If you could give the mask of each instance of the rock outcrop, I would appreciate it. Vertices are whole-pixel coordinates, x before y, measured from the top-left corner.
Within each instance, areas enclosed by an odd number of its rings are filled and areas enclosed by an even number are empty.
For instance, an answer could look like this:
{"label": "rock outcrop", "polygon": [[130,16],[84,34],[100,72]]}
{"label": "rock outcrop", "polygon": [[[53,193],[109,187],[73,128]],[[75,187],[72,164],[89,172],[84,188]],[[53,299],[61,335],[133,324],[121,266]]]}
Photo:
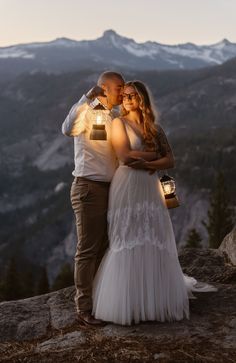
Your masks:
{"label": "rock outcrop", "polygon": [[109,324],[102,328],[89,328],[81,327],[77,322],[74,304],[74,286],[47,294],[17,301],[1,302],[0,307],[0,362],[38,362],[87,362],[188,362],[205,362],[224,363],[236,361],[236,266],[233,266],[222,251],[206,249],[183,249],[180,254],[180,259],[184,272],[203,281],[209,281],[219,288],[217,292],[195,294],[198,299],[190,300],[191,315],[190,320],[168,323],[151,322],[125,327]]}
{"label": "rock outcrop", "polygon": [[236,225],[233,230],[225,237],[221,244],[219,248],[219,250],[225,253],[228,257],[232,264],[236,266]]}

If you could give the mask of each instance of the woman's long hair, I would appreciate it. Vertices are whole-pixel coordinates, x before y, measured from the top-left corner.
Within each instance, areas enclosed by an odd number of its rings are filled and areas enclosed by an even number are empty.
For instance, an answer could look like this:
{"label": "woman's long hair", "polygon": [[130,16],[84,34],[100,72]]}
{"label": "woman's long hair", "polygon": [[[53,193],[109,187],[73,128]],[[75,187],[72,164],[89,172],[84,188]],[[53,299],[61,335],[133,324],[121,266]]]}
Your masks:
{"label": "woman's long hair", "polygon": [[[143,133],[144,141],[147,147],[151,149],[155,148],[156,144],[157,129],[157,125],[154,124],[157,123],[157,114],[156,109],[154,112],[154,107],[152,106],[151,97],[149,92],[147,88],[141,81],[136,80],[134,81],[130,81],[125,84],[125,88],[129,86],[133,87],[137,93],[139,98],[139,106],[141,113],[141,121],[143,125],[144,132]],[[121,108],[121,116],[127,115],[128,113],[122,103]]]}

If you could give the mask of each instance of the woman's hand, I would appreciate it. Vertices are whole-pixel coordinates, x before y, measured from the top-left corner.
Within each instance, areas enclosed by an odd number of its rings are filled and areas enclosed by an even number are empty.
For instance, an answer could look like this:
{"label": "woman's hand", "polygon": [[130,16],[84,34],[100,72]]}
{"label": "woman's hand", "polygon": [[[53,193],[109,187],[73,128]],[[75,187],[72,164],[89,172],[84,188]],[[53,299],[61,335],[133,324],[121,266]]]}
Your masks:
{"label": "woman's hand", "polygon": [[137,169],[145,170],[149,169],[148,166],[148,162],[142,158],[132,158],[132,161],[129,161],[129,162],[124,165],[126,165],[132,168]]}

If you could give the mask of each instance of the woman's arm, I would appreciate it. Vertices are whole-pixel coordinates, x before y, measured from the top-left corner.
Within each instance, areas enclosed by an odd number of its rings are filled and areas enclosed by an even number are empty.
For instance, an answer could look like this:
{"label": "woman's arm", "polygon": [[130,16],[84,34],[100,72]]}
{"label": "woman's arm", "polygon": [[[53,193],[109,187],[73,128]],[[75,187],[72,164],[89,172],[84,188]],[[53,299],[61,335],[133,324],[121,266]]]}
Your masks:
{"label": "woman's arm", "polygon": [[172,150],[166,136],[164,130],[160,127],[162,126],[158,125],[158,129],[157,142],[158,147],[157,151],[156,160],[150,161],[139,160],[139,161],[129,164],[129,166],[139,169],[141,168],[145,169],[149,169],[151,171],[161,170],[166,169],[173,168],[174,166],[174,158]]}
{"label": "woman's arm", "polygon": [[144,169],[155,172],[155,171],[160,170],[169,169],[174,167],[174,159],[172,154],[167,154],[167,155],[158,159],[151,161],[147,161],[143,159],[139,160],[133,162],[128,165],[129,166],[136,169]]}
{"label": "woman's arm", "polygon": [[157,143],[158,143],[160,155],[157,159],[149,163],[146,163],[147,167],[152,170],[160,170],[172,168],[174,167],[174,158],[173,153],[164,131],[160,125],[158,125]]}
{"label": "woman's arm", "polygon": [[140,158],[146,161],[151,161],[156,159],[156,152],[148,151],[139,151],[131,150],[130,145],[130,143],[126,132],[125,127],[121,119],[117,118],[112,121],[111,137],[112,143],[112,144],[116,153],[118,158],[125,163],[132,161],[132,158]]}
{"label": "woman's arm", "polygon": [[160,170],[172,168],[174,167],[174,158],[172,152],[170,152],[163,157],[159,159],[157,159],[153,161],[147,161],[145,162],[146,168],[153,170]]}

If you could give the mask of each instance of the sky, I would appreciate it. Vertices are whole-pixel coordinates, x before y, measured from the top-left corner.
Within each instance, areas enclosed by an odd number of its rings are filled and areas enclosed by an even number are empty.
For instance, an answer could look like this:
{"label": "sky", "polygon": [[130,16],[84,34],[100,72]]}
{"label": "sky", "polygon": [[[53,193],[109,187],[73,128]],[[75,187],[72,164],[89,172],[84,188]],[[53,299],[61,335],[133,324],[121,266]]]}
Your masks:
{"label": "sky", "polygon": [[165,44],[176,44],[188,42],[192,42],[199,45],[216,43],[224,38],[236,43],[236,0],[99,0],[0,0],[0,47],[23,43],[43,41],[50,41],[62,37],[78,40],[95,39],[101,36],[105,30],[112,29],[119,34],[133,39],[138,42],[144,42],[150,40]]}

